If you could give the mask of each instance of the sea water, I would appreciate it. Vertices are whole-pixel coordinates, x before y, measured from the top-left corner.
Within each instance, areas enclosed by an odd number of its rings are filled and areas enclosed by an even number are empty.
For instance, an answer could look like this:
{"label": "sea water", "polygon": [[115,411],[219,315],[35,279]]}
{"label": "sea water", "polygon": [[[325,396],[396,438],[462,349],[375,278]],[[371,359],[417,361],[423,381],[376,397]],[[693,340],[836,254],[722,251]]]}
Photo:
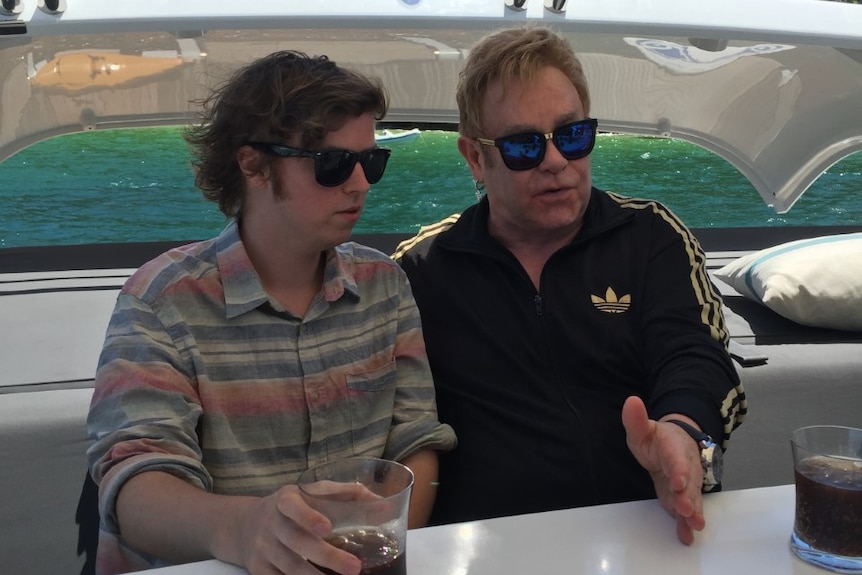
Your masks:
{"label": "sea water", "polygon": [[[226,225],[224,216],[196,190],[187,147],[177,127],[96,131],[59,137],[23,150],[0,165],[0,248],[6,247],[116,242],[189,240],[214,236]],[[593,184],[600,188],[664,202],[691,227],[729,227],[807,225],[849,225],[862,223],[862,153],[853,154],[828,169],[806,192],[788,213],[779,215],[767,206],[753,187],[731,164],[711,153],[681,140],[600,134],[592,156]],[[428,130],[412,141],[390,144],[393,152],[384,178],[372,188],[355,233],[395,232],[408,233],[466,208],[476,200],[470,173],[456,146],[457,134]]]}

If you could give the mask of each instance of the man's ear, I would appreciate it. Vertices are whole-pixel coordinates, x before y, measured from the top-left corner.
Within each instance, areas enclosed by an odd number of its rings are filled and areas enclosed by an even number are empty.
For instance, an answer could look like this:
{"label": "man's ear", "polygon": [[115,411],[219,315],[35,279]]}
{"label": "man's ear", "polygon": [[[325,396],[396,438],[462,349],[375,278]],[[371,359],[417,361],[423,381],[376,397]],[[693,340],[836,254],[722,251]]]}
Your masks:
{"label": "man's ear", "polygon": [[236,160],[242,173],[247,179],[252,180],[257,177],[261,177],[268,180],[269,172],[269,165],[263,161],[262,153],[247,145],[243,145],[238,150],[236,154]]}
{"label": "man's ear", "polygon": [[484,158],[479,148],[481,145],[475,139],[459,136],[457,143],[459,151],[465,159],[471,172],[473,179],[478,182],[484,182]]}

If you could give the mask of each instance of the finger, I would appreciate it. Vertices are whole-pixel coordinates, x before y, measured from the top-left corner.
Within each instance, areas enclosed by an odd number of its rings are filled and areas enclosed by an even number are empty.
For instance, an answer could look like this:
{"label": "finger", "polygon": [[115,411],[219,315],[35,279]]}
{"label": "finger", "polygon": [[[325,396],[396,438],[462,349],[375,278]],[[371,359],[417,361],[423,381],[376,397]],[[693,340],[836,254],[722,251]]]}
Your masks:
{"label": "finger", "polygon": [[677,515],[676,521],[677,525],[677,532],[678,538],[684,545],[691,545],[694,541],[694,533],[686,518]]}
{"label": "finger", "polygon": [[278,551],[272,555],[272,562],[282,573],[299,574],[307,573],[316,575],[317,571],[309,568],[308,562],[343,575],[358,575],[362,567],[361,560],[354,555],[327,542],[319,536],[307,530],[289,517],[283,516],[277,531],[277,539],[281,545]]}
{"label": "finger", "polygon": [[288,486],[278,490],[277,509],[282,515],[304,529],[320,537],[326,537],[331,533],[332,527],[331,521],[322,513],[314,509],[304,500],[297,487],[293,486]]}
{"label": "finger", "polygon": [[692,514],[687,519],[689,526],[696,531],[700,531],[704,529],[705,525],[705,518],[703,512],[703,505],[702,494],[698,491],[692,499],[693,509],[694,507]]}
{"label": "finger", "polygon": [[320,570],[303,557],[291,550],[282,546],[278,546],[278,549],[273,551],[268,557],[258,557],[253,561],[249,563],[246,567],[250,575],[282,575],[286,574],[295,575],[320,575]]}
{"label": "finger", "polygon": [[361,561],[354,555],[328,543],[323,539],[332,535],[332,523],[327,517],[308,505],[296,486],[286,486],[279,491],[277,507],[283,518],[283,528],[279,530],[278,538],[285,548],[316,565],[329,569],[342,575],[358,575],[362,568]]}
{"label": "finger", "polygon": [[[320,568],[325,568],[336,573],[343,575],[359,575],[362,569],[362,564],[360,559],[354,555],[327,543],[321,541],[321,545],[313,547],[306,557],[310,563]],[[285,573],[293,573],[286,570]]]}
{"label": "finger", "polygon": [[375,493],[366,486],[358,482],[342,482],[327,480],[315,482],[304,485],[302,489],[307,494],[333,501],[372,501],[382,499],[382,496]]}
{"label": "finger", "polygon": [[702,531],[705,527],[705,517],[701,511],[695,511],[690,517],[686,518],[688,525],[695,531]]}
{"label": "finger", "polygon": [[668,450],[663,453],[662,462],[662,471],[668,479],[668,488],[675,497],[681,497],[686,500],[691,499],[690,488],[694,486],[690,476],[691,470],[690,464],[685,457],[680,452],[673,450]]}
{"label": "finger", "polygon": [[680,492],[675,492],[671,494],[674,511],[676,516],[686,518],[691,517],[695,512],[695,507],[690,494],[686,491],[682,491]]}
{"label": "finger", "polygon": [[705,526],[705,520],[702,509],[702,498],[699,491],[693,492],[688,490],[674,496],[674,506],[676,511],[677,527],[677,534],[680,541],[688,546],[694,542],[694,532],[703,530]]}

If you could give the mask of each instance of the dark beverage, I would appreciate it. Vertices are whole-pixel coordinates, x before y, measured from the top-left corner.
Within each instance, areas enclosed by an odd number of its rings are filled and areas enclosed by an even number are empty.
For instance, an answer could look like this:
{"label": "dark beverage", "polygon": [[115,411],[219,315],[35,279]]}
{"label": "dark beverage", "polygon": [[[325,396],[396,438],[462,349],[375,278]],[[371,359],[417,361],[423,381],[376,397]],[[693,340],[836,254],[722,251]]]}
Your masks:
{"label": "dark beverage", "polygon": [[862,557],[862,462],[815,456],[799,461],[795,472],[796,492],[795,534],[802,541],[819,551],[847,557]]}
{"label": "dark beverage", "polygon": [[[346,529],[333,531],[327,542],[356,556],[361,560],[363,567],[359,575],[406,575],[406,557],[404,552],[393,535],[374,527],[359,528],[354,527]],[[314,565],[325,575],[338,575],[334,571]]]}

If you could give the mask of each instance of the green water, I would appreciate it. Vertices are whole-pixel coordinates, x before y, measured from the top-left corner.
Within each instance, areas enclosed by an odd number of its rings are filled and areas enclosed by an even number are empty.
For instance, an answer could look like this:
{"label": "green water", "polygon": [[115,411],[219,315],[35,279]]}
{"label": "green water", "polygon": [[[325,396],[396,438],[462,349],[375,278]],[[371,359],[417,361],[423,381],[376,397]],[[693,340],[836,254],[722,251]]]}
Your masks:
{"label": "green water", "polygon": [[[186,146],[178,128],[149,128],[81,133],[53,139],[26,149],[0,165],[0,196],[4,207],[0,222],[0,247],[111,242],[197,239],[216,235],[226,222],[213,203],[206,202],[194,187]],[[724,227],[800,225],[849,225],[862,223],[862,152],[844,159],[825,172],[787,214],[779,215],[766,205],[745,178],[726,161],[693,145],[681,141],[627,136],[601,135],[593,153],[593,177],[595,186],[634,196],[658,199],[670,207],[691,227]],[[456,147],[456,133],[424,132],[417,140],[392,144],[393,153],[384,179],[372,188],[356,232],[408,232],[462,210],[476,200],[469,172]]]}

